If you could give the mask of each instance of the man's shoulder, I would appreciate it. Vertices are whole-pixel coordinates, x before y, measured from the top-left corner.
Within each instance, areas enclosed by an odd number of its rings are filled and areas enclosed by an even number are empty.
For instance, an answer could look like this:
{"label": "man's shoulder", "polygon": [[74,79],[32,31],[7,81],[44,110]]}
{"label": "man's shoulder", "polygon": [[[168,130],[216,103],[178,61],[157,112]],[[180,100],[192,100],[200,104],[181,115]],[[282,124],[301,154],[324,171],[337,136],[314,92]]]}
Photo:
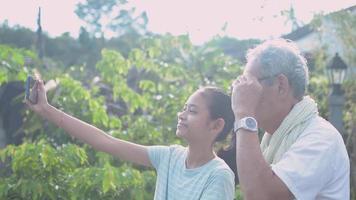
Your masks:
{"label": "man's shoulder", "polygon": [[[293,194],[301,199],[307,195],[315,193],[321,196],[326,195],[336,196],[344,194],[344,189],[349,184],[348,175],[350,171],[349,164],[349,160],[344,142],[339,132],[327,121],[320,117],[315,117],[297,140],[286,153],[284,159],[278,163],[272,166],[273,171],[279,176],[288,187]],[[318,184],[323,188],[320,190],[314,190]],[[312,187],[304,188],[312,183]],[[332,198],[335,199],[342,199],[340,198]],[[335,191],[341,191],[336,193]]]}
{"label": "man's shoulder", "polygon": [[347,162],[347,153],[345,144],[343,140],[342,136],[335,127],[331,125],[328,121],[323,118],[318,116],[313,119],[309,125],[299,137],[297,140],[298,145],[303,146],[307,149],[313,150],[308,152],[318,152],[317,150],[324,152],[329,152],[335,156],[333,157],[341,157],[339,158]]}
{"label": "man's shoulder", "polygon": [[341,134],[339,132],[332,124],[323,118],[319,116],[316,116],[316,117],[312,119],[310,123],[301,135],[300,138],[306,137],[310,138],[311,137],[315,139],[324,140],[328,140],[337,141],[341,139],[342,140]]}

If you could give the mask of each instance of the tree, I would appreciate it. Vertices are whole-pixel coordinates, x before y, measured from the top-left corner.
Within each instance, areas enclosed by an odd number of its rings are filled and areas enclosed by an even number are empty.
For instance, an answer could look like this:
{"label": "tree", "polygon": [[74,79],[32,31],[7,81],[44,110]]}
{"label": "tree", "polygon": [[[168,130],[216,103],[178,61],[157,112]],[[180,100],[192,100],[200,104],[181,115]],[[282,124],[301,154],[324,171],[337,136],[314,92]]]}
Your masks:
{"label": "tree", "polygon": [[234,38],[226,37],[217,37],[210,41],[209,40],[209,45],[215,46],[216,47],[222,49],[225,54],[237,59],[242,63],[246,63],[246,56],[247,50],[261,43],[262,41],[256,39],[240,40]]}
{"label": "tree", "polygon": [[33,46],[36,36],[34,32],[27,28],[22,27],[18,26],[13,27],[9,27],[7,23],[3,23],[1,27],[0,28],[0,43],[3,44],[11,45],[11,46],[19,48],[34,49]]}
{"label": "tree", "polygon": [[[351,68],[348,74],[348,78],[343,86],[345,91],[346,103],[344,110],[344,119],[347,137],[346,144],[351,164],[351,199],[356,199],[356,169],[356,123],[356,98],[355,94],[356,88],[356,71],[355,67],[356,59],[356,30],[352,27],[356,27],[355,6],[354,6],[347,9],[324,16],[319,15],[313,20],[314,29],[320,33],[318,34],[323,34],[327,31],[339,40],[346,60]],[[323,58],[319,60],[318,64],[322,66],[326,66],[326,62],[325,57],[323,52],[320,52]],[[332,26],[329,26],[329,29],[323,28],[325,22],[331,22]],[[323,48],[332,48],[331,43],[330,45]]]}
{"label": "tree", "polygon": [[[351,166],[351,186],[352,198],[356,200],[356,122],[356,93],[355,95],[356,87],[356,73],[355,65],[348,65],[351,67],[350,72],[351,72],[349,78],[344,86],[345,91],[346,103],[344,119],[348,136],[346,142],[350,158]],[[336,31],[338,36],[343,42],[344,51],[350,64],[356,64],[356,31],[354,27],[356,26],[355,7],[350,9],[341,11],[330,16],[336,25]]]}
{"label": "tree", "polygon": [[125,8],[128,4],[127,0],[122,0],[118,1],[114,0],[104,0],[102,1],[88,0],[84,3],[79,3],[75,12],[78,16],[88,24],[89,32],[93,34],[96,37],[101,37],[108,36],[104,33],[111,30],[112,35],[119,36],[126,34],[142,34],[146,32],[146,26],[148,21],[146,13],[144,12],[138,15],[135,12],[135,8]]}
{"label": "tree", "polygon": [[298,19],[296,16],[295,10],[293,5],[291,3],[290,9],[288,10],[283,10],[281,11],[281,15],[286,17],[285,25],[290,23],[291,25],[291,31],[294,31],[299,28],[304,24],[300,21]]}
{"label": "tree", "polygon": [[[148,145],[182,143],[174,134],[176,125],[176,114],[182,107],[187,97],[201,85],[216,85],[228,90],[232,79],[240,73],[241,69],[236,60],[223,54],[221,50],[212,46],[205,46],[197,47],[192,45],[187,36],[174,37],[170,35],[141,38],[138,48],[131,48],[126,57],[116,50],[102,49],[101,58],[96,64],[96,81],[80,79],[75,79],[68,73],[55,73],[43,70],[42,75],[46,80],[53,79],[59,80],[59,85],[55,90],[48,92],[49,101],[57,107],[104,130],[115,137]],[[24,124],[22,128],[25,132],[24,142],[18,146],[8,146],[0,152],[0,157],[5,166],[0,169],[0,199],[148,199],[152,199],[155,187],[155,175],[153,171],[117,160],[112,157],[92,149],[67,135],[60,129],[42,120],[30,112],[24,112]],[[130,72],[133,68],[142,73],[136,78],[130,80]],[[6,71],[3,76],[8,78],[11,74]]]}

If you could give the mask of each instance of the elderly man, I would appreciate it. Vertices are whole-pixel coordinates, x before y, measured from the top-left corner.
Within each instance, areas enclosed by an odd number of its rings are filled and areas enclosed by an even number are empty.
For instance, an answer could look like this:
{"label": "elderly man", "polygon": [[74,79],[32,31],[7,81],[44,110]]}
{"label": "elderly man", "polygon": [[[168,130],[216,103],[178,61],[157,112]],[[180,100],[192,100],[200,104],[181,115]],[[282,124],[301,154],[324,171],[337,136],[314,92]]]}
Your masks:
{"label": "elderly man", "polygon": [[[299,199],[303,200],[320,199],[331,199],[340,200],[349,199],[349,180],[350,166],[346,149],[340,133],[328,122],[319,116],[316,103],[309,96],[305,96],[306,88],[308,81],[308,72],[306,62],[295,45],[291,42],[280,39],[266,42],[249,51],[247,57],[247,62],[243,75],[239,77],[233,82],[232,105],[235,115],[236,153],[238,174],[242,191],[246,200],[255,199],[259,200],[266,199]],[[260,146],[257,132],[259,127],[265,132]]]}

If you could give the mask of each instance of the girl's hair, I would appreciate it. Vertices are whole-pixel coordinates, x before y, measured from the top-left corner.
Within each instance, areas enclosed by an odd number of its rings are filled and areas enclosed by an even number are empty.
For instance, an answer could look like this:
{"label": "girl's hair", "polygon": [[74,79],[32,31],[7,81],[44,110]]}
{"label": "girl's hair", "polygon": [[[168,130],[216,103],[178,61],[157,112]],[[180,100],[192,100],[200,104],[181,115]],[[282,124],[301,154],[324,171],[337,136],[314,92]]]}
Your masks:
{"label": "girl's hair", "polygon": [[[208,86],[200,89],[199,88],[199,92],[205,97],[211,118],[214,119],[222,118],[225,123],[223,130],[219,133],[215,140],[216,141],[221,141],[225,139],[232,131],[233,125],[235,120],[233,111],[231,105],[231,97],[225,93],[222,89],[215,87]],[[217,153],[218,156],[224,160],[235,174],[235,184],[239,183],[238,182],[236,163],[236,138],[235,134],[232,134],[231,142],[229,148],[221,148]]]}

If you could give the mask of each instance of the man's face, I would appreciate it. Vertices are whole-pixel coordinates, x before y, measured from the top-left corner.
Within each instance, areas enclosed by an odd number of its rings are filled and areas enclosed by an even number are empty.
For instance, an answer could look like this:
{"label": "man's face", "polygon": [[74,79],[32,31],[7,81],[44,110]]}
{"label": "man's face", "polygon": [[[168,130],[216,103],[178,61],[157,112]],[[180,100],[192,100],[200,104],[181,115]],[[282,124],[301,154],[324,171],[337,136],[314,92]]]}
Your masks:
{"label": "man's face", "polygon": [[278,100],[278,88],[276,84],[274,82],[275,76],[269,77],[265,77],[261,75],[260,71],[260,67],[264,67],[263,66],[259,66],[259,62],[253,61],[248,63],[247,63],[245,68],[243,74],[247,76],[253,76],[258,80],[262,87],[262,92],[261,97],[258,104],[256,116],[256,120],[258,121],[260,127],[263,129],[268,126],[270,122],[278,111],[278,106],[280,103]]}

